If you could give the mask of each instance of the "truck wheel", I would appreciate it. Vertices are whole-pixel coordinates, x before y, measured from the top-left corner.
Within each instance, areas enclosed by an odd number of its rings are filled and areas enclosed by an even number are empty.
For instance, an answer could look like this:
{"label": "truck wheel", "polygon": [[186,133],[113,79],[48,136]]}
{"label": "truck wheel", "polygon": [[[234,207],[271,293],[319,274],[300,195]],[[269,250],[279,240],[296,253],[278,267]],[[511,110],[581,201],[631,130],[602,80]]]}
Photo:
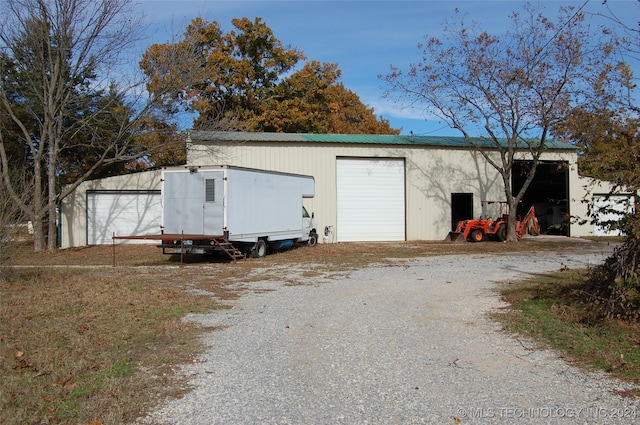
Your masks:
{"label": "truck wheel", "polygon": [[472,242],[481,242],[484,238],[484,232],[483,234],[482,230],[476,229],[478,230],[473,230],[470,235],[470,239],[468,239]]}
{"label": "truck wheel", "polygon": [[261,239],[259,239],[256,243],[252,251],[252,257],[255,258],[261,258],[265,257],[267,250],[267,245],[265,241]]}
{"label": "truck wheel", "polygon": [[500,242],[505,242],[507,239],[507,227],[505,224],[501,224],[496,233],[497,237]]}
{"label": "truck wheel", "polygon": [[308,246],[310,246],[312,247],[316,246],[318,238],[317,234],[315,232],[311,232],[309,235],[309,238],[307,242]]}

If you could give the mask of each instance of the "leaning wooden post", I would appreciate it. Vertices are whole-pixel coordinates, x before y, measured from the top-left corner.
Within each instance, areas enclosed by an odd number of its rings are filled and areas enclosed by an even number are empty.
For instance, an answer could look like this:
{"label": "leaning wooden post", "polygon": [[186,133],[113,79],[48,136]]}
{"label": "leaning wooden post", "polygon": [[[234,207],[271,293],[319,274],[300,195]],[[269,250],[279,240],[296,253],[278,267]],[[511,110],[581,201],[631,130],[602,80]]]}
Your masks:
{"label": "leaning wooden post", "polygon": [[116,257],[115,238],[115,232],[113,232],[112,237],[112,251],[113,263],[113,267],[116,267]]}

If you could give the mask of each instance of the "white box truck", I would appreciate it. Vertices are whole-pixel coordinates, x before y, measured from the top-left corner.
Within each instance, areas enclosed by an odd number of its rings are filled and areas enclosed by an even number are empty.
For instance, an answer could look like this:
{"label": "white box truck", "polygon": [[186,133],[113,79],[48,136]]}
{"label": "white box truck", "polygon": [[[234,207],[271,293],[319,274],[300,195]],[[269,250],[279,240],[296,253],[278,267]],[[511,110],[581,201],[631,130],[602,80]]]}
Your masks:
{"label": "white box truck", "polygon": [[218,166],[190,166],[164,169],[162,175],[162,198],[163,222],[162,249],[167,254],[205,253],[222,250],[234,259],[248,255],[254,257],[263,257],[269,249],[277,250],[289,248],[296,243],[306,243],[313,246],[317,243],[316,223],[313,215],[309,215],[303,205],[303,198],[314,198],[315,186],[314,177],[308,176],[222,165]]}

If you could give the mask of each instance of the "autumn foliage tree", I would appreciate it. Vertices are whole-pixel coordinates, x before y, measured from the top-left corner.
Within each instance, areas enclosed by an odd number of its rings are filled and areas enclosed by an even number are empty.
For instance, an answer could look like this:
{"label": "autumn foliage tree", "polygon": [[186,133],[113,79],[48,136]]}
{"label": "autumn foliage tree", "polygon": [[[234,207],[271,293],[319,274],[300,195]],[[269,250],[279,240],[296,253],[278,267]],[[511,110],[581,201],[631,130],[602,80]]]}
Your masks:
{"label": "autumn foliage tree", "polygon": [[[271,29],[258,17],[253,21],[246,18],[232,20],[233,30],[225,33],[216,21],[210,23],[198,18],[187,27],[182,40],[174,43],[152,45],[145,54],[141,66],[150,78],[149,90],[153,92],[165,91],[164,102],[167,109],[180,107],[196,114],[193,127],[200,130],[219,129],[261,132],[359,133],[398,134],[385,119],[377,119],[372,109],[365,106],[356,94],[346,89],[340,80],[341,73],[336,64],[322,64],[313,60],[296,71],[297,64],[307,58],[296,48],[284,46],[274,35]],[[180,87],[172,93],[165,90],[168,85]],[[175,62],[174,57],[183,57]]]}
{"label": "autumn foliage tree", "polygon": [[[608,97],[603,95],[598,103],[574,109],[563,123],[557,129],[558,134],[568,138],[580,145],[583,150],[578,162],[580,174],[611,183],[609,201],[599,205],[590,204],[589,212],[591,221],[599,226],[620,232],[623,236],[623,243],[617,247],[610,258],[601,266],[594,269],[589,284],[582,292],[590,303],[600,308],[603,317],[640,320],[640,213],[637,209],[640,186],[640,117],[629,109],[603,101]],[[632,202],[629,206],[625,200],[630,196]]]}
{"label": "autumn foliage tree", "polygon": [[[511,28],[504,33],[495,35],[483,30],[475,23],[467,23],[465,15],[457,10],[454,18],[446,23],[443,38],[425,38],[424,44],[420,44],[421,61],[410,65],[406,71],[394,66],[384,79],[387,84],[387,96],[403,104],[421,108],[438,117],[460,133],[498,172],[502,180],[506,200],[509,207],[508,240],[517,241],[515,229],[517,207],[533,179],[540,161],[551,139],[551,128],[564,118],[584,86],[584,77],[592,74],[592,60],[587,57],[597,51],[606,54],[606,50],[592,50],[588,44],[592,38],[581,11],[573,8],[562,8],[555,19],[548,18],[528,2],[522,11],[511,14]],[[531,163],[521,189],[515,194],[512,187],[512,173],[515,162],[526,158]]]}
{"label": "autumn foliage tree", "polygon": [[[611,183],[610,200],[602,206],[591,205],[590,218],[593,223],[622,233],[624,239],[604,265],[595,269],[588,286],[583,292],[591,303],[601,307],[602,316],[640,321],[640,212],[637,207],[640,188],[640,107],[637,100],[637,78],[631,69],[640,62],[639,26],[630,27],[623,24],[612,12],[604,1],[602,14],[607,17],[615,30],[615,43],[611,43],[617,62],[603,63],[599,71],[591,81],[593,89],[581,104],[572,109],[554,129],[555,134],[579,145],[582,150],[578,163],[580,174]],[[629,197],[635,207],[615,202]]]}
{"label": "autumn foliage tree", "polygon": [[375,116],[373,109],[363,104],[355,93],[345,88],[340,81],[341,75],[338,65],[312,61],[305,64],[302,69],[285,79],[275,88],[273,96],[265,101],[259,115],[256,116],[256,128],[269,132],[355,134],[397,134],[398,132],[391,129],[388,121]]}

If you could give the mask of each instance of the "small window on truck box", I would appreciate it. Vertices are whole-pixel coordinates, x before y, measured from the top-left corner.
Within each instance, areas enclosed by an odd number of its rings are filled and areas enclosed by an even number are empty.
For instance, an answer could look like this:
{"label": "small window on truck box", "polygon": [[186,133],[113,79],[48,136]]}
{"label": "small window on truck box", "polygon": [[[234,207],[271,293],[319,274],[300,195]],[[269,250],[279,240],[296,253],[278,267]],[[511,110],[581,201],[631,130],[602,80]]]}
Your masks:
{"label": "small window on truck box", "polygon": [[215,202],[215,179],[205,179],[205,202]]}

